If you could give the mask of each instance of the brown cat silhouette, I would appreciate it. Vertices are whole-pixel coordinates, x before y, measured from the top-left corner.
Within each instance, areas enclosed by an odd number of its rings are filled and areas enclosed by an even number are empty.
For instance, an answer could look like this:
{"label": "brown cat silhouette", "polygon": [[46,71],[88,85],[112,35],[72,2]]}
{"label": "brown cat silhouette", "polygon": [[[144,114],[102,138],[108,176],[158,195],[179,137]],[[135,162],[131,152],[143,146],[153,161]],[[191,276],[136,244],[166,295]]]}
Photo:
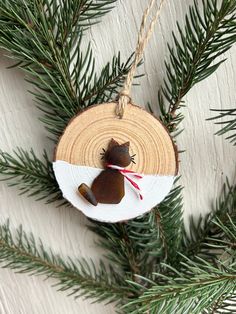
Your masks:
{"label": "brown cat silhouette", "polygon": [[82,183],[78,189],[81,195],[88,201],[95,206],[99,203],[110,204],[117,204],[121,201],[125,194],[124,181],[124,176],[116,169],[108,168],[107,165],[113,165],[121,167],[127,167],[132,161],[134,164],[134,155],[130,157],[129,150],[130,143],[127,142],[121,145],[112,138],[108,145],[108,149],[102,153],[101,153],[104,164],[105,169],[95,178],[90,189],[86,184]]}

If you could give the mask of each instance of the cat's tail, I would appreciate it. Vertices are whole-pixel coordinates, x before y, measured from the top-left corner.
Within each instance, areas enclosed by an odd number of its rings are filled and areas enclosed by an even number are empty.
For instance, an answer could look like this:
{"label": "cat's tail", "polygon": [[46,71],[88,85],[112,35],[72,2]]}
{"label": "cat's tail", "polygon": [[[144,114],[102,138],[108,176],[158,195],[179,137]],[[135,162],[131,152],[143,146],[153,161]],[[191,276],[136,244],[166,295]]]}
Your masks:
{"label": "cat's tail", "polygon": [[90,188],[84,183],[82,183],[78,188],[78,192],[90,203],[95,206],[97,206],[98,202],[96,199],[95,195],[94,194],[91,189],[92,188]]}

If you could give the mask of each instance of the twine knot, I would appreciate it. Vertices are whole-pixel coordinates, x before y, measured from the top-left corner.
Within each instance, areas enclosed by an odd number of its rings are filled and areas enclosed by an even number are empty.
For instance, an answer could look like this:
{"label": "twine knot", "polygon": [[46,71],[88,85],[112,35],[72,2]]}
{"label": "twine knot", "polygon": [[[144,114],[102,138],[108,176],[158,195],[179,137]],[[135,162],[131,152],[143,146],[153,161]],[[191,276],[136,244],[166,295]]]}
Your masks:
{"label": "twine knot", "polygon": [[124,90],[123,91],[119,93],[118,103],[116,109],[116,115],[121,119],[122,119],[124,114],[125,108],[130,102],[131,104],[131,98],[129,92],[130,91]]}

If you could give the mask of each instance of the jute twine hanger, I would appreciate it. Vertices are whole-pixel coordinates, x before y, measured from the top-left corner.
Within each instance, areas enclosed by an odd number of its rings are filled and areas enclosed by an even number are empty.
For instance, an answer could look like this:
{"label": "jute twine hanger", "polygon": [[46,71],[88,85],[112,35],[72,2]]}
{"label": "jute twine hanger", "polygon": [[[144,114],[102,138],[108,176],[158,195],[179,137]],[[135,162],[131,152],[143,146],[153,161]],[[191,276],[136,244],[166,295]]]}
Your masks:
{"label": "jute twine hanger", "polygon": [[161,0],[160,4],[156,12],[149,25],[147,20],[152,10],[156,0],[151,0],[148,6],[144,12],[138,36],[137,47],[136,45],[135,56],[134,61],[129,71],[125,80],[123,88],[119,95],[118,103],[116,109],[116,114],[121,120],[123,117],[126,105],[131,102],[131,89],[136,69],[138,65],[141,60],[148,42],[153,32],[155,24],[156,24],[160,15],[162,7],[163,7],[165,0]]}

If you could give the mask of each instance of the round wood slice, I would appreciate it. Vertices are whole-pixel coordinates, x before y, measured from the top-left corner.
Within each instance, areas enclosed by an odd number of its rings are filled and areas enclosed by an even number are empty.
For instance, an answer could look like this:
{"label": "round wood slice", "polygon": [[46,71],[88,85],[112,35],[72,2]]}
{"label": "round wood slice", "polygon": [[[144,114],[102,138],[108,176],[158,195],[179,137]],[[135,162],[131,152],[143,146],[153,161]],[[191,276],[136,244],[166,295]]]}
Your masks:
{"label": "round wood slice", "polygon": [[[132,104],[126,106],[124,115],[122,119],[118,118],[115,113],[117,102],[96,105],[85,110],[72,119],[66,128],[59,142],[55,152],[55,161],[53,164],[55,175],[64,197],[75,207],[82,211],[85,215],[95,220],[112,223],[123,221],[137,217],[149,211],[156,205],[160,203],[167,195],[171,189],[178,170],[177,153],[176,148],[163,124],[156,118],[140,107]],[[101,153],[108,148],[108,143],[113,139],[120,144],[130,141],[130,146],[129,151],[130,155],[135,155],[134,159],[136,164],[131,163],[127,168],[143,175],[142,179],[137,180],[142,196],[142,200],[127,179],[124,179],[125,195],[119,204],[103,204],[99,203],[95,206],[91,204],[78,193],[78,186],[84,183],[90,188],[94,180],[101,172],[103,165],[101,158]]]}
{"label": "round wood slice", "polygon": [[63,134],[59,142],[55,152],[55,161],[62,160],[74,165],[86,166],[98,168],[103,168],[101,158],[102,148],[106,149],[112,137],[120,144],[130,141],[130,155],[136,154],[135,159],[136,164],[129,165],[129,169],[139,173],[157,175],[176,175],[178,171],[178,166],[176,148],[172,141],[170,136],[166,129],[160,121],[141,107],[131,104],[126,106],[123,118],[119,119],[114,112],[118,103],[105,103],[90,107],[83,111],[70,121]]}

